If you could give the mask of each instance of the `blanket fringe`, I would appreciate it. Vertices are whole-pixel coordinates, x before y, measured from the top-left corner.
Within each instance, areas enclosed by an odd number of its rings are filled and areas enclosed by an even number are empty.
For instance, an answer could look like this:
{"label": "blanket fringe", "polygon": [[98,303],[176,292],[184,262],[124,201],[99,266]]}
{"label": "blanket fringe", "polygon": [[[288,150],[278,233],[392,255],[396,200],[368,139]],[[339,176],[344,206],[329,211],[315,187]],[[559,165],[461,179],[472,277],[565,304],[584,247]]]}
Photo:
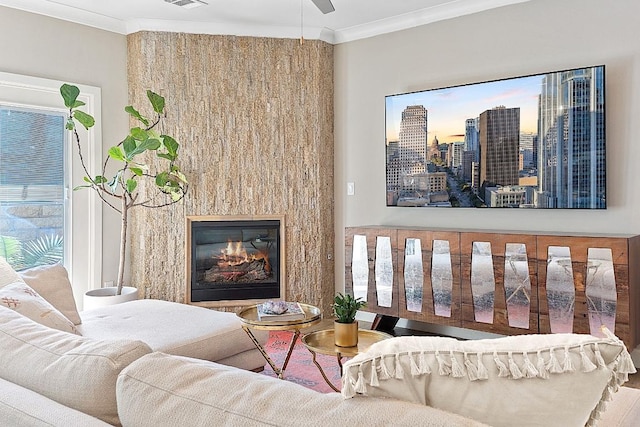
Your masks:
{"label": "blanket fringe", "polygon": [[548,372],[551,373],[560,373],[564,372],[556,356],[554,348],[550,348],[550,358],[548,362],[546,367]]}
{"label": "blanket fringe", "polygon": [[379,386],[379,382],[377,372],[376,361],[375,357],[371,362],[371,373],[370,382],[369,382],[371,386],[375,387]]}
{"label": "blanket fringe", "polygon": [[524,362],[523,373],[526,378],[535,378],[540,374],[529,358],[528,352],[524,352],[523,356],[524,358]]}
{"label": "blanket fringe", "polygon": [[361,365],[360,368],[358,372],[358,376],[357,380],[355,384],[355,392],[361,394],[366,394],[367,390],[365,383],[363,371]]}
{"label": "blanket fringe", "polygon": [[494,358],[494,362],[499,371],[498,377],[502,377],[505,378],[510,376],[509,370],[508,370],[506,365],[502,361],[499,357],[497,352],[494,352],[493,356]]}
{"label": "blanket fringe", "polygon": [[453,351],[450,351],[451,367],[451,373],[452,377],[456,378],[460,378],[465,376],[466,375],[465,370],[463,366],[458,360],[454,354]]}
{"label": "blanket fringe", "polygon": [[489,374],[487,369],[483,362],[483,353],[479,352],[477,354],[477,371],[478,379],[481,380],[488,380],[489,378]]}
{"label": "blanket fringe", "polygon": [[442,355],[436,349],[435,356],[438,363],[439,371],[438,370],[439,375],[443,376],[447,376],[451,375],[452,371],[451,370],[451,365],[447,364]]}
{"label": "blanket fringe", "polygon": [[419,359],[419,372],[422,374],[431,374],[431,369],[428,363],[427,364],[426,356],[424,351],[423,350],[420,354]]}
{"label": "blanket fringe", "polygon": [[412,352],[408,352],[408,357],[410,362],[411,374],[413,376],[419,376],[420,374],[420,370],[418,365],[415,360],[415,358]]}
{"label": "blanket fringe", "polygon": [[394,375],[396,379],[403,379],[404,377],[404,371],[400,362],[400,355],[396,353],[395,358],[395,371]]}
{"label": "blanket fringe", "polygon": [[549,375],[541,350],[537,350],[537,363],[538,377],[544,379],[549,379]]}
{"label": "blanket fringe", "polygon": [[606,364],[603,358],[599,348],[598,343],[594,343],[594,351],[597,364],[600,369],[606,368]]}
{"label": "blanket fringe", "polygon": [[477,381],[478,379],[478,371],[477,367],[471,363],[473,362],[469,359],[467,351],[464,354],[464,364],[467,370],[467,374],[470,381]]}
{"label": "blanket fringe", "polygon": [[381,356],[380,361],[381,372],[380,375],[380,379],[384,380],[387,379],[391,378],[391,376],[388,370],[383,356],[382,358]]}
{"label": "blanket fringe", "polygon": [[[526,351],[493,352],[493,361],[498,371],[497,377],[514,379],[533,378],[549,379],[550,374],[570,373],[578,370],[587,373],[600,369],[607,369],[611,371],[610,379],[602,393],[600,400],[592,411],[586,426],[595,427],[606,407],[607,402],[611,400],[622,384],[627,381],[630,373],[635,373],[636,369],[628,351],[621,340],[604,327],[603,332],[613,343],[622,344],[622,349],[616,359],[607,365],[597,342],[593,342],[574,346],[552,347],[547,350],[536,350],[535,365],[530,354]],[[432,351],[421,351],[403,352],[387,355],[387,359],[394,358],[387,362],[394,365],[391,373],[384,356],[376,356],[369,360],[371,371],[367,382],[365,378],[366,369],[363,370],[363,363],[347,367],[342,378],[342,394],[346,399],[357,394],[367,394],[367,386],[380,387],[380,380],[393,379],[402,380],[405,376],[406,365],[402,365],[403,357],[407,356],[411,376],[418,376],[432,373],[433,356],[438,365],[438,375],[458,378],[467,376],[470,381],[489,380],[489,371],[485,365],[483,352],[473,353],[449,350],[447,355],[436,350]],[[580,361],[572,359],[572,353],[579,353]],[[561,363],[558,357],[557,352],[564,350]],[[522,363],[519,367],[520,354],[522,358]],[[547,351],[550,357],[546,361]]]}
{"label": "blanket fringe", "polygon": [[519,379],[523,377],[524,376],[523,374],[515,362],[513,358],[513,356],[512,352],[508,352],[508,360],[509,372],[510,372],[513,379]]}
{"label": "blanket fringe", "polygon": [[572,361],[570,356],[569,347],[565,345],[564,351],[563,372],[575,372],[575,368]]}
{"label": "blanket fringe", "polygon": [[580,345],[580,350],[579,350],[581,357],[582,372],[591,372],[597,368],[596,364],[591,361],[587,355],[584,348],[584,345]]}

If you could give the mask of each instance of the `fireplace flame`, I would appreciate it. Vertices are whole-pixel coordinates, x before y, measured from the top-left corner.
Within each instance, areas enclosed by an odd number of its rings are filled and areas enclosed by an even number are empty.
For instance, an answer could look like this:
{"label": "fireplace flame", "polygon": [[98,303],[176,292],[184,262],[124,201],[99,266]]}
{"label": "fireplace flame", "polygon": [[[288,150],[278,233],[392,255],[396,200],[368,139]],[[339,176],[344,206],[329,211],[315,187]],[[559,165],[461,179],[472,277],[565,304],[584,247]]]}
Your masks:
{"label": "fireplace flame", "polygon": [[221,250],[221,256],[219,264],[222,264],[228,266],[235,266],[255,259],[255,257],[249,257],[246,250],[241,242],[236,242],[228,241],[227,247]]}
{"label": "fireplace flame", "polygon": [[240,266],[246,263],[250,263],[254,261],[262,261],[265,265],[264,267],[267,272],[271,271],[268,254],[265,252],[260,251],[254,254],[248,254],[242,242],[240,241],[232,242],[234,241],[228,241],[226,248],[221,250],[221,255],[218,259],[218,266],[223,267],[229,267]]}

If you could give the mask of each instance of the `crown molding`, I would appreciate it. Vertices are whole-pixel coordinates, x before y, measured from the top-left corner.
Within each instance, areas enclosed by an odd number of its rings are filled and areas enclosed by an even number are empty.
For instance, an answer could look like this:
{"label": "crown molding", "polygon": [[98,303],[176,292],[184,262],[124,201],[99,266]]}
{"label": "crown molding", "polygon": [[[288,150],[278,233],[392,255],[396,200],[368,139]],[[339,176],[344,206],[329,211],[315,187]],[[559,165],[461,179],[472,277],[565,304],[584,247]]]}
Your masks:
{"label": "crown molding", "polygon": [[343,43],[408,29],[427,24],[480,12],[491,9],[509,5],[527,2],[531,0],[452,0],[450,2],[426,8],[409,13],[341,30],[336,31],[334,37],[334,44]]}
{"label": "crown molding", "polygon": [[126,24],[124,21],[95,13],[71,7],[48,1],[36,0],[0,0],[0,6],[4,6],[36,14],[44,15],[62,20],[80,24],[120,34],[126,34]]}
{"label": "crown molding", "polygon": [[[125,35],[141,31],[178,32],[200,34],[245,36],[256,37],[299,39],[301,35],[301,31],[299,26],[294,27],[290,26],[262,26],[254,24],[248,25],[243,24],[219,22],[215,23],[207,22],[185,21],[174,21],[158,20],[136,19],[127,22]],[[334,44],[334,31],[327,28],[313,27],[304,26],[303,35],[304,39],[313,40],[321,40],[331,44]]]}
{"label": "crown molding", "polygon": [[[125,35],[140,31],[158,31],[224,35],[283,38],[292,38],[296,39],[300,37],[300,26],[277,26],[216,22],[218,23],[187,21],[139,19],[125,21],[49,1],[35,0],[0,0],[0,5],[29,12],[43,15],[100,29]],[[304,38],[321,40],[333,44],[348,42],[411,28],[439,21],[475,13],[508,5],[527,2],[532,0],[452,0],[446,3],[418,10],[410,13],[336,31],[328,28],[304,27]]]}

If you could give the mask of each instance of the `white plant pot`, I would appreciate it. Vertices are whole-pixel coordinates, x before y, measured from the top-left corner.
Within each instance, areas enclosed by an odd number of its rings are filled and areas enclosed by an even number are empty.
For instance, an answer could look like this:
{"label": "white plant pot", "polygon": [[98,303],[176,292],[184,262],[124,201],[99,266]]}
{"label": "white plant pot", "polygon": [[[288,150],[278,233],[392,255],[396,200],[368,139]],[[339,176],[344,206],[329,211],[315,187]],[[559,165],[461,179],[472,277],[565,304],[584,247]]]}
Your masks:
{"label": "white plant pot", "polygon": [[120,295],[116,295],[117,287],[105,287],[88,291],[85,294],[83,300],[83,310],[87,310],[95,308],[107,306],[135,300],[138,299],[138,290],[134,287],[124,286]]}

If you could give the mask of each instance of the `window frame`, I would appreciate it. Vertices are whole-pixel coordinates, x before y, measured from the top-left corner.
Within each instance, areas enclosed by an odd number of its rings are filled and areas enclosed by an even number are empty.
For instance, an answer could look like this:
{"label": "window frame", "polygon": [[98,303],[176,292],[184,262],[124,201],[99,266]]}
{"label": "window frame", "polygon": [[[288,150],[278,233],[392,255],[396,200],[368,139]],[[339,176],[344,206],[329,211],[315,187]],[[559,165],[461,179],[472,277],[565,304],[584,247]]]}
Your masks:
{"label": "window frame", "polygon": [[[69,198],[69,212],[65,214],[65,230],[70,227],[72,239],[65,239],[65,253],[69,259],[65,261],[73,288],[76,303],[81,309],[84,292],[101,287],[102,271],[102,202],[94,191],[73,191],[74,187],[83,184],[84,172],[80,164],[75,141],[68,137],[64,155],[67,166],[65,184],[65,198]],[[64,81],[0,72],[0,103],[11,107],[66,112],[59,90]],[[93,86],[76,84],[80,90],[79,100],[85,103],[84,111],[96,118],[96,125],[87,131],[83,128],[77,129],[80,135],[85,162],[90,175],[94,176],[101,170],[102,154],[101,104],[101,88]]]}

